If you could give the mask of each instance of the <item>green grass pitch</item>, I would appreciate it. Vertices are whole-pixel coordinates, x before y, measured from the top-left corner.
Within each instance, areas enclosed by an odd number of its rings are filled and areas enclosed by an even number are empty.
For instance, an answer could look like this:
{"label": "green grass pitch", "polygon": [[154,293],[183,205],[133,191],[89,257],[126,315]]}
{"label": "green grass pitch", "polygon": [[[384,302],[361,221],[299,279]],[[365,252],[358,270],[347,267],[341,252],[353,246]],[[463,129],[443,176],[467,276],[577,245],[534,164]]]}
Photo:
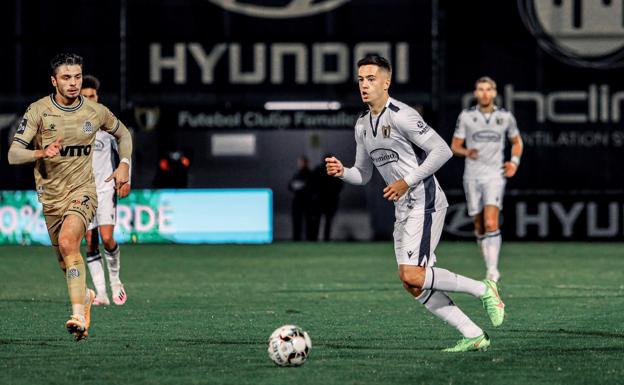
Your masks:
{"label": "green grass pitch", "polygon": [[[489,333],[492,339],[491,349],[483,353],[448,354],[439,350],[454,344],[460,335],[431,315],[404,291],[398,280],[391,243],[294,244],[285,242],[262,246],[122,246],[122,275],[129,297],[126,305],[93,308],[90,339],[77,344],[63,328],[70,312],[65,283],[50,247],[0,247],[0,384],[325,384],[624,384],[624,244],[547,243],[503,243],[501,295],[507,304],[507,320],[499,329],[492,328],[479,300],[463,294],[452,294],[453,299],[469,316]],[[286,323],[298,324],[310,333],[314,345],[308,362],[300,368],[278,368],[267,358],[266,339],[275,328]],[[481,279],[485,270],[474,243],[443,242],[437,249],[438,265],[468,276]]]}

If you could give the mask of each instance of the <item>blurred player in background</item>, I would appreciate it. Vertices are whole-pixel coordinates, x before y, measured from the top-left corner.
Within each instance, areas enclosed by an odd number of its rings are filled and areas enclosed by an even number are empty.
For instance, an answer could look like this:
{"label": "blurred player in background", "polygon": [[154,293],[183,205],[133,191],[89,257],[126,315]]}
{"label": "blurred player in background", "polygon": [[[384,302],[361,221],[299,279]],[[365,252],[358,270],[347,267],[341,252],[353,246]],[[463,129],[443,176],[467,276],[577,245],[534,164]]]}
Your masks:
{"label": "blurred player in background", "polygon": [[[61,268],[65,273],[72,310],[72,314],[65,327],[78,341],[87,337],[90,324],[90,308],[96,293],[86,288],[86,271],[80,249],[80,243],[97,208],[97,197],[92,168],[92,149],[97,131],[103,129],[117,138],[122,159],[118,167],[109,175],[108,180],[115,180],[117,190],[128,182],[132,145],[131,136],[127,129],[106,107],[88,100],[80,95],[82,80],[82,58],[75,54],[59,54],[51,60],[51,82],[56,92],[29,105],[16,132],[8,154],[9,163],[14,165],[34,162],[34,174],[38,196],[42,206],[50,238]],[[32,144],[34,149],[27,148]]]}
{"label": "blurred player in background", "polygon": [[464,337],[454,346],[444,350],[448,352],[461,352],[475,350],[485,350],[491,344],[488,335],[457,307],[445,292],[464,292],[480,298],[494,326],[499,326],[504,321],[504,305],[498,294],[496,284],[491,280],[477,281],[434,266],[436,259],[435,250],[440,238],[448,205],[445,195],[433,174],[453,155],[445,142],[421,117],[413,108],[388,96],[388,91],[391,81],[391,65],[385,58],[375,55],[366,57],[358,62],[358,78],[360,95],[370,109],[361,114],[355,125],[356,157],[353,168],[345,168],[337,158],[331,157],[325,159],[328,174],[338,177],[351,184],[364,185],[370,180],[374,165],[387,183],[382,195],[395,204],[394,248],[400,276],[404,288],[437,317],[455,327]]}
{"label": "blurred player in background", "polygon": [[[463,181],[467,203],[468,215],[473,218],[477,242],[486,264],[486,278],[497,282],[500,277],[498,263],[502,239],[499,227],[499,214],[502,209],[504,191],[506,179],[514,176],[518,168],[523,149],[523,144],[514,116],[509,112],[495,105],[496,92],[496,84],[490,77],[481,77],[476,81],[474,95],[477,101],[477,105],[462,111],[458,118],[450,150],[457,156],[466,158]],[[512,144],[510,161],[503,162],[506,136]]]}
{"label": "blurred player in background", "polygon": [[[93,152],[93,174],[95,179],[98,203],[96,213],[88,228],[86,235],[87,247],[87,264],[97,293],[93,305],[110,305],[106,287],[106,282],[102,257],[98,247],[100,235],[104,246],[104,254],[106,261],[113,301],[117,305],[123,305],[128,298],[119,276],[120,272],[120,248],[113,236],[116,217],[117,195],[121,198],[126,197],[130,191],[130,181],[122,186],[116,193],[114,180],[107,181],[108,177],[119,164],[119,155],[117,143],[115,137],[104,131],[99,130],[96,134]],[[96,77],[89,75],[84,75],[82,84],[81,95],[96,103],[99,102],[98,91],[101,83]]]}

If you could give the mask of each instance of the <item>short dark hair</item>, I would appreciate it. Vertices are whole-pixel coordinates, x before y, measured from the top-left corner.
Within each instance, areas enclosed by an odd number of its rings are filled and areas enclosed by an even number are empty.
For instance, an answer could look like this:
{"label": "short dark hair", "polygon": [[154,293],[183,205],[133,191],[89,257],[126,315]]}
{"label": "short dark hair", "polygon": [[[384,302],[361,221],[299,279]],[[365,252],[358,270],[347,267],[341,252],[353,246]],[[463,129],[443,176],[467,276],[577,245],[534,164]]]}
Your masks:
{"label": "short dark hair", "polygon": [[475,89],[477,88],[478,84],[483,83],[489,83],[492,87],[492,88],[496,90],[497,88],[496,82],[491,78],[488,76],[481,76],[475,83]]}
{"label": "short dark hair", "polygon": [[56,73],[58,68],[63,65],[78,65],[82,67],[83,63],[83,58],[77,54],[71,53],[60,53],[55,56],[50,62],[53,77]]}
{"label": "short dark hair", "polygon": [[90,88],[94,89],[98,92],[100,85],[100,83],[99,79],[92,75],[84,75],[83,77],[82,84],[82,88]]}
{"label": "short dark hair", "polygon": [[358,68],[365,65],[375,65],[391,73],[392,71],[391,65],[389,61],[385,58],[378,55],[372,54],[366,56],[358,61],[357,64]]}

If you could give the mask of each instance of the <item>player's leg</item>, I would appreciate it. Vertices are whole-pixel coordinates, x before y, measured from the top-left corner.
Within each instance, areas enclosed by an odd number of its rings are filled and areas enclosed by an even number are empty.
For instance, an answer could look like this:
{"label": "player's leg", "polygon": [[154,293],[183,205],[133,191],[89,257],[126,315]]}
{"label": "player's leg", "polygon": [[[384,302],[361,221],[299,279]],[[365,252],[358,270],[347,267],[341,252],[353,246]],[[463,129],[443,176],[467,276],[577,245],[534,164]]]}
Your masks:
{"label": "player's leg", "polygon": [[492,322],[495,326],[499,326],[504,320],[504,305],[497,292],[496,284],[487,280],[482,282],[457,274],[445,269],[433,267],[436,258],[432,246],[437,246],[442,229],[446,210],[443,210],[414,218],[410,218],[403,224],[395,224],[395,251],[399,268],[399,275],[404,285],[422,290],[436,290],[446,292],[461,292],[469,294],[481,299]]}
{"label": "player's leg", "polygon": [[500,211],[497,206],[487,205],[484,209],[484,219],[486,231],[483,240],[483,253],[487,271],[486,274],[487,279],[497,282],[499,279],[500,275],[498,267],[500,250],[502,241],[498,220]]}
{"label": "player's leg", "polygon": [[67,321],[66,326],[69,332],[75,335],[78,341],[86,337],[90,322],[90,306],[95,297],[95,293],[86,287],[86,271],[84,261],[80,252],[80,244],[85,232],[85,224],[82,218],[76,215],[69,213],[63,221],[58,238],[59,240],[59,251],[63,258],[66,269],[66,277],[69,295],[72,308],[72,317]]}
{"label": "player's leg", "polygon": [[115,241],[113,236],[114,232],[114,225],[100,225],[100,233],[104,247],[104,253],[107,264],[109,275],[109,279],[113,301],[117,305],[123,305],[127,299],[127,295],[120,279],[120,245]]}
{"label": "player's leg", "polygon": [[49,213],[44,212],[44,216],[50,240],[59,264],[60,269],[62,270],[64,275],[66,274],[66,267],[65,262],[59,249],[58,237],[61,227],[63,219],[62,215],[53,215]]}
{"label": "player's leg", "polygon": [[116,222],[116,208],[117,198],[115,190],[112,189],[107,191],[101,191],[98,195],[98,202],[97,219],[99,227],[99,231],[104,249],[104,256],[107,265],[109,277],[109,283],[111,287],[113,302],[118,305],[122,305],[126,300],[126,293],[119,277],[120,271],[120,249],[114,238],[114,226]]}
{"label": "player's leg", "polygon": [[474,227],[474,231],[478,248],[482,257],[485,258],[485,255],[483,247],[483,241],[485,237],[485,231],[483,219],[483,214],[482,212],[472,216],[473,220]]}
{"label": "player's leg", "polygon": [[[405,272],[410,271],[412,275],[421,275],[417,280],[424,281],[425,269],[419,263],[423,265],[428,263],[432,264],[436,261],[433,252],[437,245],[443,228],[445,210],[441,212],[410,219],[395,224],[395,252],[399,266],[399,273],[405,289],[429,311],[437,317],[455,328],[467,339],[481,339],[485,338],[482,330],[450,299],[446,293],[440,290],[422,290],[406,281]],[[480,342],[477,348],[485,349],[485,342]]]}
{"label": "player's leg", "polygon": [[484,258],[483,243],[484,235],[485,231],[483,221],[483,212],[482,214],[483,207],[482,198],[483,194],[478,181],[474,180],[464,180],[463,184],[467,203],[467,213],[473,219],[475,236],[479,251]]}
{"label": "player's leg", "polygon": [[87,265],[94,285],[96,290],[96,297],[93,305],[109,305],[110,303],[107,294],[105,274],[103,260],[99,250],[99,234],[97,226],[97,218],[95,218],[90,224],[86,234],[87,254],[86,252],[87,261]]}
{"label": "player's leg", "polygon": [[483,215],[484,229],[483,250],[484,258],[487,270],[486,278],[497,282],[500,276],[498,265],[502,239],[499,226],[499,217],[502,204],[505,179],[497,179],[488,182],[484,189],[484,204]]}

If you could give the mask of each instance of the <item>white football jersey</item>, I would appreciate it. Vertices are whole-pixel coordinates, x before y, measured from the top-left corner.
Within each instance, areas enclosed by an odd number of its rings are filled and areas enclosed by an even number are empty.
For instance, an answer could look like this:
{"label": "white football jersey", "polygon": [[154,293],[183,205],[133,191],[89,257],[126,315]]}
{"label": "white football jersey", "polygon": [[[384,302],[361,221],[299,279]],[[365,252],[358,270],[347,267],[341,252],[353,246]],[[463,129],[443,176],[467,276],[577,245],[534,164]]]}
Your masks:
{"label": "white football jersey", "polygon": [[[364,148],[369,157],[364,167],[372,167],[373,163],[386,183],[390,184],[404,178],[424,161],[427,155],[419,146],[434,135],[438,135],[422,118],[418,112],[409,106],[390,97],[379,116],[372,116],[370,110],[361,114],[355,125],[355,136],[358,149]],[[395,216],[397,221],[402,221],[414,210],[429,213],[448,207],[447,199],[437,180],[433,174],[411,187],[405,195],[395,203]]]}
{"label": "white football jersey", "polygon": [[97,192],[109,191],[115,189],[115,184],[114,179],[108,182],[104,182],[113,172],[119,164],[119,156],[117,142],[115,137],[101,130],[97,130],[94,146],[92,165],[96,186]]}
{"label": "white football jersey", "polygon": [[464,139],[466,148],[473,148],[478,150],[478,157],[474,160],[466,157],[465,162],[464,179],[484,179],[501,178],[503,173],[502,167],[503,165],[506,136],[510,139],[520,135],[515,118],[512,114],[504,109],[495,107],[494,111],[490,113],[482,113],[476,105],[468,109],[464,109],[459,115],[453,137]]}

